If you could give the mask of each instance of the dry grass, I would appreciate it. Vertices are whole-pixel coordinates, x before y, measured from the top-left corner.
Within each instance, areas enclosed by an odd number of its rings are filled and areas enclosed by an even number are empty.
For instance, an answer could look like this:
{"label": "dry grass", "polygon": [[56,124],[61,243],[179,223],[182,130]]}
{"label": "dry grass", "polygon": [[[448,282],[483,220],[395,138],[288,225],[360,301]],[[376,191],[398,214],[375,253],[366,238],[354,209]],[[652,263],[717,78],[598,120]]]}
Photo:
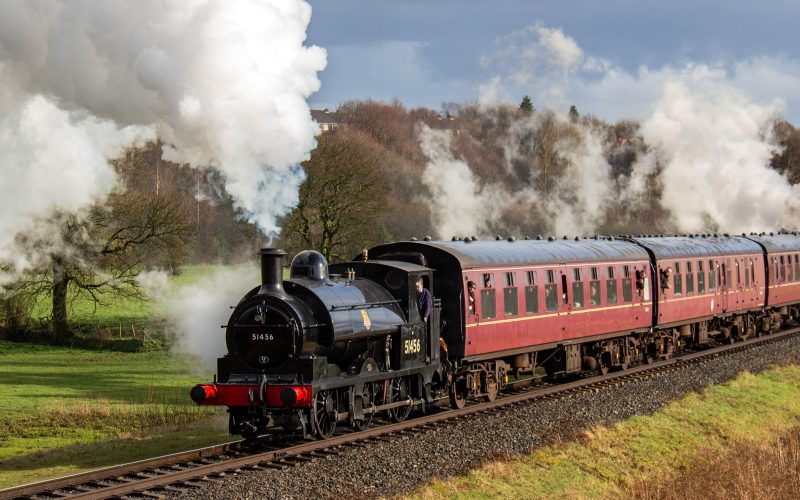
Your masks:
{"label": "dry grass", "polygon": [[764,443],[738,443],[733,446],[722,456],[713,456],[706,462],[693,467],[666,483],[647,481],[636,481],[627,492],[631,497],[646,499],[665,499],[669,498],[694,499],[800,499],[800,429],[796,428],[777,440]]}

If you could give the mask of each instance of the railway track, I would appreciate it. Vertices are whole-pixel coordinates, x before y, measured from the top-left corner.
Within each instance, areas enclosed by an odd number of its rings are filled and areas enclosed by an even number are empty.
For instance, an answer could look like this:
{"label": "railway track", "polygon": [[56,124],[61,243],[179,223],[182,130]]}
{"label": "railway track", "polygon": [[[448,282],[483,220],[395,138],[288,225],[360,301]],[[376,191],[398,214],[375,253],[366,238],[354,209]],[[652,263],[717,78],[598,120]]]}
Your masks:
{"label": "railway track", "polygon": [[387,424],[362,431],[341,434],[324,441],[283,441],[267,444],[265,448],[253,448],[240,441],[121,465],[8,489],[0,490],[0,499],[89,498],[158,498],[170,493],[184,492],[200,487],[209,482],[222,480],[228,474],[251,470],[283,469],[300,465],[306,462],[334,457],[347,447],[368,446],[370,442],[391,440],[395,436],[418,433],[476,413],[501,411],[502,407],[522,404],[539,399],[559,399],[581,391],[597,391],[606,386],[620,384],[666,371],[673,371],[685,366],[800,334],[800,328],[792,328],[782,332],[733,344],[687,354],[674,358],[603,375],[545,387],[531,387],[503,396],[492,402],[472,404],[462,409],[433,413],[400,423]]}

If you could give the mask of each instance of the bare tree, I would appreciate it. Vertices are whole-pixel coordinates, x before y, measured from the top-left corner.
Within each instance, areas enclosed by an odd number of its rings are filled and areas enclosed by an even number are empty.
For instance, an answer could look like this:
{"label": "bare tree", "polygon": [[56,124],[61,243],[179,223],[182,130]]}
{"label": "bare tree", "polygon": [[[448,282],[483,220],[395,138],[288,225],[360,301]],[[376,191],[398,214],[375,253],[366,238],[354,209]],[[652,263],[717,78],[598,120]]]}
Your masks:
{"label": "bare tree", "polygon": [[318,250],[330,260],[350,258],[354,252],[381,239],[382,227],[379,222],[381,213],[385,210],[385,181],[377,166],[381,150],[362,133],[348,129],[323,133],[319,138],[317,147],[311,154],[310,159],[303,164],[307,177],[300,189],[300,202],[284,222],[283,235],[290,247],[295,249],[308,248]]}
{"label": "bare tree", "polygon": [[[187,206],[179,198],[168,195],[167,190],[151,191],[130,186],[113,193],[105,200],[82,213],[55,213],[51,218],[56,233],[48,235],[48,241],[37,240],[38,236],[18,235],[19,244],[37,258],[38,268],[15,283],[6,286],[5,315],[9,328],[19,327],[20,317],[26,307],[30,310],[30,297],[52,296],[52,341],[62,344],[71,336],[68,317],[70,302],[82,297],[87,298],[96,305],[108,305],[113,297],[143,297],[137,278],[141,272],[154,268],[173,270],[186,257],[192,225]],[[124,172],[125,159],[116,164],[118,171]]]}

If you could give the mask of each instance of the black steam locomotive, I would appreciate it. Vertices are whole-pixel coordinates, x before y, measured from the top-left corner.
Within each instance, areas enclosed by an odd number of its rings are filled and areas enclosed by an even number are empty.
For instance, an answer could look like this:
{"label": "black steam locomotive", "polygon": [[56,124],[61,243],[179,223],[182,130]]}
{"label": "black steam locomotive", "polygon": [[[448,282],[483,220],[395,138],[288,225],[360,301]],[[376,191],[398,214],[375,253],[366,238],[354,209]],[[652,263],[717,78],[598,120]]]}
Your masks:
{"label": "black steam locomotive", "polygon": [[[283,250],[265,249],[261,251],[262,285],[251,290],[236,306],[226,330],[227,354],[218,360],[218,381],[194,387],[190,395],[197,404],[228,406],[231,433],[251,437],[283,431],[328,438],[341,423],[361,430],[379,413],[402,422],[414,407],[424,410],[438,399],[449,397],[452,407],[462,407],[469,398],[494,399],[510,378],[529,379],[539,367],[549,375],[616,369],[667,358],[686,346],[741,339],[776,331],[783,322],[800,317],[800,234],[767,234],[739,236],[693,235],[678,237],[594,237],[589,239],[478,241],[474,238],[396,242],[378,246],[353,261],[329,266],[319,252],[303,251],[292,260],[290,279],[282,280]],[[418,309],[417,283],[421,281],[434,298],[430,318],[424,323]]]}
{"label": "black steam locomotive", "polygon": [[230,415],[230,433],[249,437],[285,431],[328,438],[339,424],[348,424],[358,429],[368,426],[377,413],[384,412],[395,421],[404,421],[415,404],[424,407],[433,401],[444,386],[446,375],[440,360],[439,325],[440,303],[435,300],[429,324],[423,322],[418,311],[416,283],[421,279],[432,294],[432,270],[422,265],[396,261],[362,261],[330,266],[320,252],[303,251],[292,259],[290,280],[282,280],[282,262],[286,253],[276,249],[262,249],[261,254],[262,284],[248,293],[234,309],[226,331],[227,354],[218,360],[218,378],[215,383],[195,386],[190,393],[197,404],[228,406]]}

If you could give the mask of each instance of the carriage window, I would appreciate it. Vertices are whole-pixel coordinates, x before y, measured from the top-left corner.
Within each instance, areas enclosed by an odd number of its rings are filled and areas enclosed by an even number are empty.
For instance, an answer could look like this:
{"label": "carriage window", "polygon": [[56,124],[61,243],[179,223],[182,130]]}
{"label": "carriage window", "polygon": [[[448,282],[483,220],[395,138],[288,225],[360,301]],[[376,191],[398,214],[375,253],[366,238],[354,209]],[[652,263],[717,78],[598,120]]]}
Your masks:
{"label": "carriage window", "polygon": [[693,273],[692,262],[686,262],[686,275],[685,279],[686,295],[694,295],[694,277]]}
{"label": "carriage window", "polygon": [[677,296],[682,295],[683,291],[682,278],[681,271],[681,267],[680,263],[675,263],[674,266],[673,284],[674,294]]}
{"label": "carriage window", "polygon": [[481,315],[483,319],[490,319],[496,317],[496,301],[495,290],[492,288],[486,288],[481,290],[480,296],[481,298]]}
{"label": "carriage window", "polygon": [[562,294],[563,304],[567,305],[568,304],[567,279],[567,275],[562,273],[561,276],[561,290]]}
{"label": "carriage window", "polygon": [[548,284],[545,285],[545,303],[546,311],[556,311],[558,308],[558,297],[557,286],[554,282],[554,271],[548,269],[547,273],[548,279]]}
{"label": "carriage window", "polygon": [[526,314],[533,314],[538,313],[538,287],[534,284],[525,288],[525,294]]}
{"label": "carriage window", "polygon": [[606,282],[607,296],[607,304],[612,305],[617,304],[617,282],[615,278],[615,269],[612,265],[607,268],[607,278]]}
{"label": "carriage window", "polygon": [[697,290],[698,294],[703,294],[705,291],[705,274],[703,265],[703,261],[698,261],[697,266],[698,264],[697,273]]}
{"label": "carriage window", "polygon": [[732,284],[732,271],[730,263],[730,259],[726,259],[726,267],[725,265],[726,273],[726,286],[731,288]]}
{"label": "carriage window", "polygon": [[740,265],[739,261],[735,261],[736,275],[736,283],[737,287],[741,287]]}
{"label": "carriage window", "polygon": [[786,272],[787,280],[789,282],[793,281],[793,271],[791,263],[791,256],[787,256]]}
{"label": "carriage window", "polygon": [[632,281],[630,271],[630,267],[627,265],[623,265],[623,277],[622,282],[623,302],[632,302]]}
{"label": "carriage window", "polygon": [[800,280],[800,261],[798,258],[798,254],[794,255],[794,260],[795,280]]}
{"label": "carriage window", "polygon": [[526,284],[529,285],[535,285],[538,283],[537,278],[537,272],[535,271],[527,271],[526,274]]}
{"label": "carriage window", "polygon": [[504,310],[505,316],[514,316],[518,315],[518,295],[517,288],[512,286],[504,289],[503,293],[504,299]]}
{"label": "carriage window", "polygon": [[[751,281],[754,287],[756,285],[755,276],[755,268],[753,259],[750,259],[750,271]],[[796,266],[796,270],[797,272],[797,268]],[[797,277],[797,273],[796,271],[796,275]]]}
{"label": "carriage window", "polygon": [[590,295],[590,305],[595,306],[600,305],[601,301],[601,297],[599,275],[599,269],[596,267],[591,268]]}
{"label": "carriage window", "polygon": [[511,287],[515,286],[515,274],[512,272],[509,272],[505,273],[505,286],[507,287]]}
{"label": "carriage window", "polygon": [[717,267],[718,271],[718,276],[720,284],[723,289],[727,288],[728,282],[726,276],[728,276],[728,273],[726,271],[726,265],[723,263],[721,266],[721,272],[719,264]]}
{"label": "carriage window", "polygon": [[715,266],[713,260],[709,260],[708,265],[708,291],[714,291],[716,287],[716,283]]}
{"label": "carriage window", "polygon": [[778,261],[777,257],[773,257],[773,267],[772,265],[773,271],[773,279],[776,283],[778,280],[778,276],[779,272],[778,265]]}
{"label": "carriage window", "polygon": [[487,288],[494,288],[494,274],[483,274],[483,280],[482,278],[483,288],[489,289]]}
{"label": "carriage window", "polygon": [[784,256],[780,256],[780,278],[781,282],[785,282],[786,280],[786,272],[785,267]]}
{"label": "carriage window", "polygon": [[584,286],[581,275],[581,269],[573,269],[573,281],[572,285],[573,303],[574,308],[580,308],[584,307],[585,300],[584,293]]}
{"label": "carriage window", "polygon": [[749,261],[745,259],[744,262],[745,287],[749,289],[750,287],[750,261]]}

